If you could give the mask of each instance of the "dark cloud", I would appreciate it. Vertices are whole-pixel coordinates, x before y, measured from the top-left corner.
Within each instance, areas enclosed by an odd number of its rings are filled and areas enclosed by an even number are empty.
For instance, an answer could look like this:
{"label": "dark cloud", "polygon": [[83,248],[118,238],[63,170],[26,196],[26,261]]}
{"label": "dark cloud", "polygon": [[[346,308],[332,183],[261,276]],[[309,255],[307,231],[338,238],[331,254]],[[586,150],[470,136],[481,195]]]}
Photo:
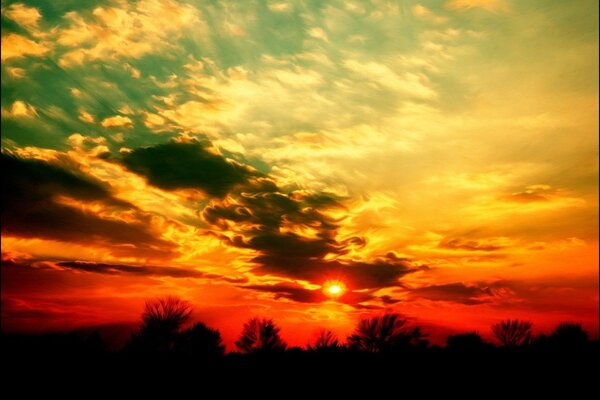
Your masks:
{"label": "dark cloud", "polygon": [[467,285],[460,282],[440,285],[433,285],[409,290],[409,296],[411,299],[422,298],[434,301],[444,301],[469,305],[474,305],[491,302],[500,298],[509,290],[509,283],[505,282],[497,282],[489,284],[484,283],[480,284]]}
{"label": "dark cloud", "polygon": [[316,290],[304,288],[303,286],[297,284],[285,283],[279,283],[281,284],[267,285],[254,285],[240,286],[243,288],[262,292],[273,293],[276,300],[277,299],[284,298],[303,303],[317,303],[327,300],[321,290],[316,289]]}
{"label": "dark cloud", "polygon": [[[239,286],[242,288],[261,292],[272,293],[275,299],[279,299],[283,298],[298,302],[307,303],[319,303],[332,299],[325,295],[321,289],[308,289],[298,284],[292,283],[280,283],[271,285],[251,285]],[[373,295],[372,291],[364,292],[348,291],[335,300],[339,302],[355,306],[359,306],[366,307],[361,303],[374,300],[378,300],[385,304],[392,304],[397,302],[397,300],[392,300],[390,296],[384,296],[378,297]]]}
{"label": "dark cloud", "polygon": [[[351,237],[341,241],[336,238],[340,221],[328,216],[327,210],[344,208],[339,199],[331,195],[296,192],[286,194],[281,192],[274,183],[265,178],[257,181],[252,185],[246,185],[241,193],[229,196],[225,201],[213,201],[204,209],[202,214],[205,221],[223,231],[236,231],[234,235],[214,233],[231,246],[255,250],[258,254],[253,260],[258,266],[252,272],[259,275],[269,274],[310,281],[319,284],[331,277],[341,279],[354,289],[363,289],[396,286],[402,276],[415,270],[408,260],[398,258],[392,253],[370,262],[335,259],[348,253],[352,247],[363,247],[366,243],[366,239],[358,237]],[[309,236],[303,233],[307,230],[313,233]]]}
{"label": "dark cloud", "polygon": [[184,143],[172,142],[151,147],[138,148],[123,156],[122,162],[128,169],[145,177],[150,184],[168,190],[184,188],[199,189],[212,196],[222,197],[226,194],[235,186],[247,182],[250,177],[257,176],[257,173],[244,165],[238,164],[210,151],[208,144],[195,141]]}
{"label": "dark cloud", "polygon": [[301,256],[295,257],[288,257],[277,255],[263,255],[257,257],[253,260],[262,266],[252,271],[259,274],[283,274],[292,278],[305,280],[320,284],[331,277],[341,280],[354,289],[368,289],[395,286],[399,284],[399,278],[415,270],[403,262],[398,263],[383,259],[375,262],[345,261],[334,260],[330,261],[319,259],[305,258]]}
{"label": "dark cloud", "polygon": [[150,276],[164,276],[178,278],[205,278],[206,274],[194,270],[171,267],[153,266],[139,266],[120,264],[111,264],[91,262],[75,261],[70,261],[66,262],[58,262],[56,265],[63,268],[88,272],[104,274],[120,274],[124,273],[128,274]]}
{"label": "dark cloud", "polygon": [[380,296],[382,303],[387,304],[395,304],[401,301],[399,299],[395,299],[388,295],[382,295],[384,296]]}
{"label": "dark cloud", "polygon": [[34,319],[38,320],[44,318],[50,318],[55,316],[55,313],[46,310],[32,309],[13,309],[9,304],[4,311],[3,309],[3,318],[16,319]]}
{"label": "dark cloud", "polygon": [[385,308],[383,307],[378,305],[366,304],[357,304],[353,306],[357,309],[372,311],[377,311],[382,310]]}
{"label": "dark cloud", "polygon": [[248,280],[242,277],[238,278],[231,278],[215,274],[207,273],[191,269],[171,267],[159,266],[112,264],[78,261],[70,261],[66,262],[59,262],[55,264],[62,268],[93,273],[108,274],[128,274],[144,276],[170,277],[175,278],[196,278],[226,281],[232,283],[243,283]]}
{"label": "dark cloud", "polygon": [[5,175],[2,197],[2,234],[32,238],[44,238],[70,242],[103,244],[113,246],[114,252],[120,254],[143,253],[154,256],[164,256],[172,254],[174,245],[158,238],[142,221],[136,223],[105,219],[59,202],[61,197],[69,198],[88,203],[97,202],[110,209],[127,210],[135,209],[132,205],[112,197],[107,187],[77,171],[72,171],[43,161],[17,158],[3,153],[1,157],[2,170]]}
{"label": "dark cloud", "polygon": [[36,159],[25,159],[2,153],[0,157],[3,172],[6,176],[5,185],[2,195],[3,203],[10,205],[21,200],[28,201],[45,200],[49,194],[55,193],[69,196],[83,200],[98,200],[109,201],[118,205],[126,205],[126,203],[112,198],[107,187],[78,171],[75,165],[71,165],[71,170]]}
{"label": "dark cloud", "polygon": [[51,265],[47,262],[33,259],[18,259],[14,257],[9,253],[3,252],[2,254],[1,265],[4,272],[8,268],[16,269],[29,268],[27,269],[49,270],[53,269]]}
{"label": "dark cloud", "polygon": [[241,277],[229,277],[185,268],[161,266],[142,265],[113,264],[82,261],[60,261],[56,262],[51,260],[19,260],[12,257],[6,253],[2,253],[2,267],[16,269],[36,269],[57,270],[56,266],[64,270],[71,270],[110,275],[128,274],[142,276],[184,278],[192,278],[218,280],[239,284],[247,282],[247,278]]}
{"label": "dark cloud", "polygon": [[487,243],[483,241],[471,239],[457,238],[444,238],[438,245],[439,248],[451,249],[456,250],[481,251],[495,251],[500,250],[506,247],[500,245],[491,243]]}

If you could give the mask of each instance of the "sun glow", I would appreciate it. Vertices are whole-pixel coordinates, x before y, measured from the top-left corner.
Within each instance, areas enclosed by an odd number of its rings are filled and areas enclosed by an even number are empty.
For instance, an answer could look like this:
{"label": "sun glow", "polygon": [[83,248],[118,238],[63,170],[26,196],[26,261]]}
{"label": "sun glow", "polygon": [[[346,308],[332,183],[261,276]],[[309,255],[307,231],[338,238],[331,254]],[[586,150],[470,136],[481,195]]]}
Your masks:
{"label": "sun glow", "polygon": [[323,292],[329,297],[333,298],[337,298],[341,296],[345,293],[346,289],[346,287],[342,282],[338,281],[327,281],[323,286]]}

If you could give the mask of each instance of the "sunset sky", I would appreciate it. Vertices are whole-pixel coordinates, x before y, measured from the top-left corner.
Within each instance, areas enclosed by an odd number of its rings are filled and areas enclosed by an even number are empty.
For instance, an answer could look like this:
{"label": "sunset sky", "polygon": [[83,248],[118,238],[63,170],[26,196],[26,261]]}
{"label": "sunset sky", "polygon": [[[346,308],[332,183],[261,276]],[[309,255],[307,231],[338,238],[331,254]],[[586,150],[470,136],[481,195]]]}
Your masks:
{"label": "sunset sky", "polygon": [[[49,331],[96,325],[138,323],[145,299],[174,294],[194,304],[193,318],[219,329],[229,346],[250,316],[272,317],[282,328],[282,336],[291,344],[306,344],[319,328],[328,328],[345,338],[360,317],[391,311],[402,313],[432,334],[474,330],[489,338],[491,324],[507,317],[532,320],[535,332],[547,332],[560,321],[578,321],[596,337],[598,333],[598,6],[597,0],[559,1],[457,0],[421,1],[205,1],[195,0],[83,1],[77,0],[12,2],[2,0],[2,329],[6,331]],[[336,294],[323,289],[334,284]]]}

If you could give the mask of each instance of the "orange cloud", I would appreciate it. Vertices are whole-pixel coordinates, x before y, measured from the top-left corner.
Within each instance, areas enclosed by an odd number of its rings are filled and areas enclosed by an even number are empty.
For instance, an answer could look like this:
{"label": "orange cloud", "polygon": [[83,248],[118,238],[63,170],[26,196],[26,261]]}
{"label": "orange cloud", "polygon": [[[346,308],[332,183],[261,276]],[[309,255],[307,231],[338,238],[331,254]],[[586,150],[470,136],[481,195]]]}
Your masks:
{"label": "orange cloud", "polygon": [[11,108],[6,110],[2,108],[2,117],[9,118],[30,118],[38,115],[35,107],[23,101],[17,100],[12,104]]}
{"label": "orange cloud", "polygon": [[463,9],[478,8],[482,8],[488,11],[504,11],[508,10],[508,6],[505,0],[450,0],[446,3],[446,7],[453,9]]}
{"label": "orange cloud", "polygon": [[125,117],[118,115],[112,117],[108,117],[102,120],[101,125],[104,127],[110,128],[119,127],[130,127],[133,125],[133,121],[128,117]]}
{"label": "orange cloud", "polygon": [[14,33],[10,33],[1,37],[1,45],[2,49],[1,58],[3,62],[12,58],[20,58],[28,56],[42,56],[49,52],[50,48],[46,44],[33,41],[23,36]]}

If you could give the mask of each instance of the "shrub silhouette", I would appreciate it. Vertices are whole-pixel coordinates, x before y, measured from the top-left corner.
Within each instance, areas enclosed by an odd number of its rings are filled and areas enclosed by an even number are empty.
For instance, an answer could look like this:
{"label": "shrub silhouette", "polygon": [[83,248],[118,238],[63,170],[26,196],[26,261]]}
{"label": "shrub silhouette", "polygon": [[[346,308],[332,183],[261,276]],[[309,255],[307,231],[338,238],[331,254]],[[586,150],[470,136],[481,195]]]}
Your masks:
{"label": "shrub silhouette", "polygon": [[493,325],[491,328],[493,333],[503,346],[511,348],[527,345],[531,342],[532,336],[532,323],[528,321],[522,321],[514,319],[516,320],[505,320]]}
{"label": "shrub silhouette", "polygon": [[350,348],[362,351],[371,352],[388,352],[402,350],[419,347],[426,347],[428,343],[419,327],[411,328],[407,326],[407,320],[402,318],[399,314],[393,313],[382,315],[371,318],[361,319],[354,333],[348,337],[348,343]]}
{"label": "shrub silhouette", "polygon": [[178,331],[184,323],[188,320],[192,310],[189,303],[173,296],[146,301],[145,305],[145,309],[142,315],[143,324],[141,329],[145,330],[163,332],[170,334]]}
{"label": "shrub silhouette", "polygon": [[224,355],[225,348],[219,331],[208,327],[204,324],[200,322],[193,325],[192,327],[177,335],[174,345],[173,351],[177,355],[201,361],[214,359]]}
{"label": "shrub silhouette", "polygon": [[580,323],[564,322],[555,327],[550,337],[550,342],[555,346],[562,349],[569,348],[571,349],[580,348],[586,345],[588,340],[588,335]]}
{"label": "shrub silhouette", "polygon": [[446,339],[446,348],[450,351],[455,352],[472,353],[479,352],[485,349],[492,347],[490,344],[485,342],[477,332],[468,332],[459,334],[449,335]]}
{"label": "shrub silhouette", "polygon": [[328,330],[323,330],[319,332],[314,344],[309,344],[307,347],[309,351],[326,352],[335,351],[340,349],[344,346],[340,344],[337,336],[332,331]]}
{"label": "shrub silhouette", "polygon": [[142,325],[139,333],[133,336],[128,350],[136,352],[165,354],[171,351],[177,338],[177,335],[181,328],[189,319],[192,309],[189,303],[173,296],[151,300],[146,301],[144,311],[142,315]]}
{"label": "shrub silhouette", "polygon": [[262,318],[253,318],[244,324],[242,332],[239,339],[235,344],[239,350],[245,353],[256,352],[265,352],[284,351],[288,345],[279,336],[280,328],[276,326],[272,319]]}

